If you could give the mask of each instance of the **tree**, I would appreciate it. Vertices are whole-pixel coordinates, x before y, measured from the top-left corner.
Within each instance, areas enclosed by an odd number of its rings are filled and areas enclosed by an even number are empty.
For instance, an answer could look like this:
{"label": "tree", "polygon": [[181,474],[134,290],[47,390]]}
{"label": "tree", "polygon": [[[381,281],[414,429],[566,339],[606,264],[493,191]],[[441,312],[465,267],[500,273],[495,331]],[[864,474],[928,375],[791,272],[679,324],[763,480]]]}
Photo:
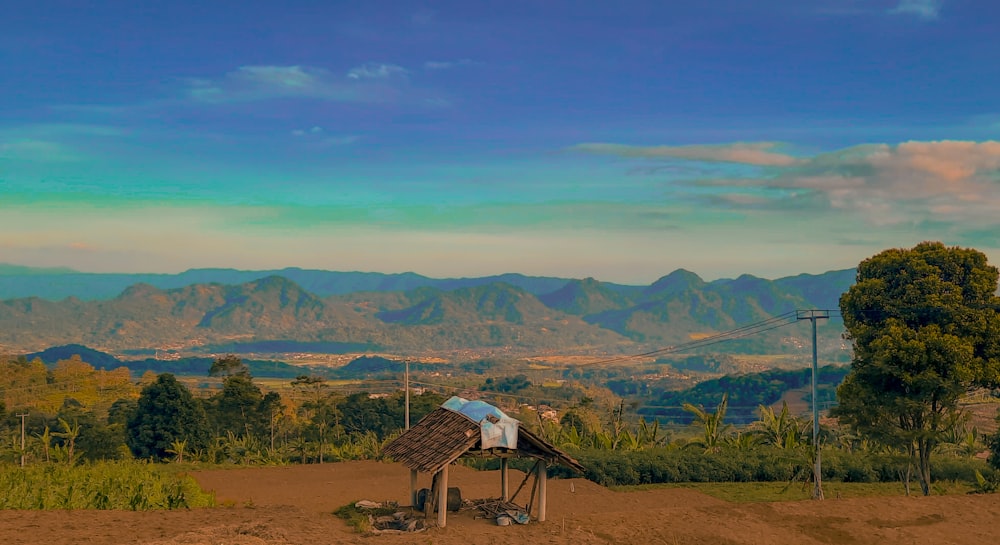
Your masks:
{"label": "tree", "polygon": [[262,391],[253,382],[250,374],[233,374],[225,378],[221,392],[213,396],[208,400],[206,408],[217,435],[224,435],[228,432],[232,432],[238,435],[259,434],[268,429],[270,413],[262,415],[258,414],[258,409],[263,397]]}
{"label": "tree", "polygon": [[911,249],[889,249],[859,263],[856,283],[839,300],[847,333],[855,348],[851,370],[837,391],[840,403],[833,414],[862,433],[886,445],[903,449],[916,464],[922,492],[930,494],[930,456],[958,409],[958,399],[972,387],[996,385],[1000,376],[1000,302],[995,294],[998,284],[998,269],[987,264],[986,256],[977,250],[945,246],[938,242],[924,242]]}
{"label": "tree", "polygon": [[154,382],[143,388],[135,411],[130,415],[126,428],[127,444],[136,457],[160,460],[168,454],[175,441],[185,441],[188,449],[200,449],[208,444],[210,437],[206,415],[200,403],[194,399],[189,390],[177,381],[173,375],[165,373],[158,376]]}
{"label": "tree", "polygon": [[245,375],[249,376],[250,372],[248,366],[244,363],[240,357],[229,353],[228,355],[215,359],[212,364],[209,371],[209,376],[220,376],[229,377],[237,375]]}

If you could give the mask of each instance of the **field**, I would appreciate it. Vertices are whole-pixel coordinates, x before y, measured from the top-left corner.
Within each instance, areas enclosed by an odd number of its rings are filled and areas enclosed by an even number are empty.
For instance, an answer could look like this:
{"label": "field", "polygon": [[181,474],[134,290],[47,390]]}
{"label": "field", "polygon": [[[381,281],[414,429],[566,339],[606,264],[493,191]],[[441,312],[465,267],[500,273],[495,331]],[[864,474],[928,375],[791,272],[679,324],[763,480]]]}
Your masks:
{"label": "field", "polygon": [[[192,474],[205,489],[215,491],[218,508],[158,512],[100,511],[0,511],[0,543],[32,545],[59,543],[113,544],[132,543],[167,545],[225,544],[229,545],[355,543],[466,545],[475,544],[528,543],[563,545],[619,543],[649,544],[796,545],[825,544],[968,544],[994,542],[994,530],[1000,523],[1000,503],[995,495],[952,495],[925,497],[883,496],[831,498],[821,502],[805,501],[730,503],[693,489],[677,488],[613,491],[582,479],[550,481],[548,521],[526,525],[497,526],[488,520],[475,518],[475,509],[449,515],[447,528],[433,528],[419,534],[360,536],[330,512],[359,499],[404,501],[408,493],[408,471],[400,465],[375,462],[349,462],[336,464],[196,471]],[[460,487],[464,498],[495,497],[499,491],[497,472],[478,472],[457,465],[451,472],[451,485]],[[512,487],[520,481],[520,474],[512,472]],[[424,475],[419,486],[427,486]]]}

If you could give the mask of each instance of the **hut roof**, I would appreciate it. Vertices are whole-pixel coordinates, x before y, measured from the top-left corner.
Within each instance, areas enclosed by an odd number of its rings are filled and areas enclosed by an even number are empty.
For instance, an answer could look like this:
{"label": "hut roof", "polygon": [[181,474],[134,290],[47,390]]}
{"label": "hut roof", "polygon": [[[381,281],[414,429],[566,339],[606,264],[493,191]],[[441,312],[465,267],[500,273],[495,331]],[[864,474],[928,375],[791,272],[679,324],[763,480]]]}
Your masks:
{"label": "hut roof", "polygon": [[582,472],[584,467],[571,457],[525,428],[518,428],[517,449],[481,449],[481,435],[480,424],[463,414],[441,406],[430,413],[384,448],[383,453],[413,470],[430,473],[435,473],[463,455],[475,450],[486,456],[500,452],[505,454],[512,453],[517,456],[533,457],[560,464]]}

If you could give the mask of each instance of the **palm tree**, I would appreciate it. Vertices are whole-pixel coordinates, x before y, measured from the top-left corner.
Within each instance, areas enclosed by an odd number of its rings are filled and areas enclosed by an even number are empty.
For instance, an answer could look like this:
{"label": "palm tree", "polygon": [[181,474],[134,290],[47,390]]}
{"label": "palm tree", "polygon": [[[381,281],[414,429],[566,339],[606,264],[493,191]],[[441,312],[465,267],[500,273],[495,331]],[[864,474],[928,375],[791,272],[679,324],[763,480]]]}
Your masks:
{"label": "palm tree", "polygon": [[802,431],[802,425],[795,417],[790,415],[787,404],[783,400],[781,412],[777,414],[771,406],[759,405],[760,419],[752,425],[753,433],[762,439],[763,443],[785,449],[795,448],[800,442]]}
{"label": "palm tree", "polygon": [[40,440],[42,445],[44,458],[47,464],[50,460],[50,450],[51,446],[52,438],[50,427],[47,425],[45,425],[43,433],[34,435]]}
{"label": "palm tree", "polygon": [[686,402],[682,406],[685,411],[692,413],[695,417],[694,425],[702,428],[702,440],[690,442],[689,445],[701,446],[707,452],[717,452],[721,449],[722,441],[726,433],[733,425],[725,424],[724,420],[728,405],[728,393],[724,393],[720,402],[715,411],[710,413],[699,407]]}
{"label": "palm tree", "polygon": [[66,420],[60,417],[58,421],[63,430],[62,432],[55,432],[53,435],[64,439],[67,450],[68,464],[72,466],[74,463],[75,442],[79,435],[80,431],[80,425],[75,421],[71,424]]}
{"label": "palm tree", "polygon": [[183,463],[184,454],[186,450],[187,444],[187,439],[183,440],[176,440],[171,443],[171,447],[165,451],[168,453],[175,455],[175,463]]}

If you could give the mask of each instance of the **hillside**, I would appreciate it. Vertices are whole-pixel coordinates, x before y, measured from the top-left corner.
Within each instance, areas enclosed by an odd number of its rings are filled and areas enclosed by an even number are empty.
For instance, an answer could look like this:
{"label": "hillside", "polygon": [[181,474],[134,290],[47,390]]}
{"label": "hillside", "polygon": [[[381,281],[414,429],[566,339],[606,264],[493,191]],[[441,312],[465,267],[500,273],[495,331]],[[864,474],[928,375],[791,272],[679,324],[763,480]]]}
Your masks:
{"label": "hillside", "polygon": [[[842,292],[849,276],[840,271],[772,281],[745,275],[733,280],[706,282],[688,271],[678,270],[646,287],[627,287],[591,279],[563,281],[555,288],[539,294],[514,283],[467,279],[458,283],[473,284],[450,289],[428,286],[402,291],[366,291],[321,297],[284,276],[269,276],[237,284],[201,283],[166,289],[146,283],[133,284],[111,299],[87,300],[73,296],[55,302],[37,296],[0,301],[0,350],[8,352],[36,351],[50,346],[76,343],[116,352],[149,350],[231,351],[316,352],[385,350],[418,352],[472,350],[514,354],[549,352],[588,354],[626,353],[690,342],[800,308],[836,308],[835,294]],[[711,348],[717,352],[805,354],[806,329],[794,325]],[[821,351],[830,354],[842,352],[839,321],[823,324]],[[517,275],[505,275],[505,279],[528,283],[540,290],[546,282]],[[61,277],[64,272],[47,272],[46,278]]]}

